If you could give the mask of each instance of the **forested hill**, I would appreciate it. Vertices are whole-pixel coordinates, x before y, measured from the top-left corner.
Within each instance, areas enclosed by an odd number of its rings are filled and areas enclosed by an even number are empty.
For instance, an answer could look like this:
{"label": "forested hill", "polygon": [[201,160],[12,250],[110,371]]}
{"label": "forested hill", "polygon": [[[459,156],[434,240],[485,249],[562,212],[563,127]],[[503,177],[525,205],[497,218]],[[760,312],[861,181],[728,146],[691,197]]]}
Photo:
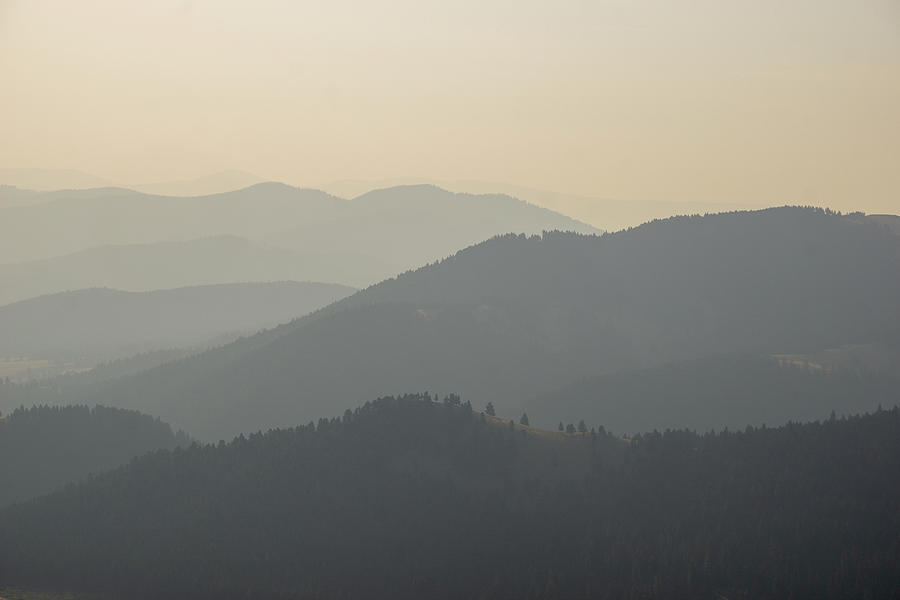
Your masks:
{"label": "forested hill", "polygon": [[[205,440],[227,438],[242,431],[303,422],[359,405],[373,394],[391,394],[410,389],[456,390],[480,402],[491,401],[506,413],[520,413],[529,399],[589,377],[699,357],[738,352],[773,353],[799,352],[897,337],[900,320],[900,238],[882,226],[816,209],[783,208],[697,217],[679,217],[600,237],[555,232],[538,237],[503,236],[463,250],[449,259],[388,280],[274,332],[110,384],[91,395],[104,403],[130,407],[161,416]],[[764,413],[753,419],[775,425]]]}
{"label": "forested hill", "polygon": [[157,449],[170,449],[191,442],[182,432],[174,433],[168,424],[134,411],[97,406],[91,409],[85,406],[43,407],[17,409],[0,421],[0,506],[50,492],[63,485],[123,464],[135,457]]}
{"label": "forested hill", "polygon": [[[672,312],[681,311],[690,300],[707,300],[696,311],[710,322],[724,310],[742,309],[749,318],[765,317],[778,323],[789,320],[779,312],[790,310],[794,302],[810,301],[813,293],[823,293],[823,300],[808,307],[812,312],[786,334],[813,329],[818,317],[839,309],[849,309],[852,299],[870,298],[861,308],[882,308],[883,292],[896,290],[890,282],[873,287],[876,275],[895,274],[899,261],[892,252],[900,243],[890,226],[876,218],[842,215],[812,207],[782,207],[762,210],[674,217],[602,236],[584,236],[555,231],[541,236],[502,236],[464,250],[438,264],[404,274],[348,298],[342,305],[402,300],[421,304],[508,301],[531,304],[624,309],[640,299],[633,311],[652,312],[663,321],[662,307],[673,303]],[[864,316],[852,314],[843,319],[849,325],[858,324]],[[751,328],[736,322],[730,326],[743,332]],[[841,288],[840,283],[866,285],[849,289]],[[765,282],[777,287],[770,290],[758,286]]]}
{"label": "forested hill", "polygon": [[112,597],[250,598],[675,598],[888,598],[900,587],[900,478],[900,412],[894,409],[863,417],[706,435],[675,431],[643,435],[624,442],[603,432],[563,434],[516,426],[482,415],[452,396],[439,403],[421,395],[381,399],[334,420],[239,438],[232,442],[150,455],[122,469],[43,498],[0,511],[0,584],[107,593]]}

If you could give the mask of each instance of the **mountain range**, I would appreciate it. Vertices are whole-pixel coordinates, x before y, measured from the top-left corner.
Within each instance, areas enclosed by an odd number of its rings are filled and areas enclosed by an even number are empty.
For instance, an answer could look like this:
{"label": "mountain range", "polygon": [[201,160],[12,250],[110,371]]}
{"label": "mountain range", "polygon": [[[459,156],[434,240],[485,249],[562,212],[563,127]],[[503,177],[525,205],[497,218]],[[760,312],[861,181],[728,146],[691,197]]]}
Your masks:
{"label": "mountain range", "polygon": [[[138,409],[163,418],[205,440],[215,440],[258,429],[301,423],[359,405],[365,398],[413,389],[456,390],[479,405],[489,401],[508,414],[519,414],[538,399],[587,378],[719,355],[802,353],[860,343],[897,344],[900,327],[900,236],[860,215],[840,215],[817,209],[784,208],[696,217],[678,217],[599,237],[557,232],[541,236],[507,235],[467,248],[452,257],[370,287],[309,316],[221,348],[80,392],[70,398]],[[675,411],[667,419],[625,420],[629,428],[689,425]],[[763,404],[743,415],[755,422],[770,422]],[[591,415],[567,413],[561,404],[558,418],[577,420]],[[823,416],[809,404],[797,417]],[[703,427],[727,425],[710,418]],[[852,401],[843,408],[859,410]]]}
{"label": "mountain range", "polygon": [[447,256],[459,249],[497,234],[511,232],[534,233],[557,229],[592,233],[598,230],[562,215],[503,195],[476,196],[451,193],[428,185],[379,190],[348,201],[314,190],[304,190],[272,182],[235,191],[207,196],[185,197],[154,196],[117,188],[57,191],[30,195],[8,190],[0,212],[0,254],[6,264],[0,265],[0,304],[36,295],[95,286],[125,289],[134,291],[195,284],[282,280],[325,281],[361,287]]}
{"label": "mountain range", "polygon": [[[370,269],[380,268],[381,263],[364,256],[341,256],[345,269],[330,269],[310,263],[310,257],[303,257],[290,250],[252,242],[240,237],[226,235],[178,242],[100,246],[56,258],[0,265],[0,305],[13,303],[39,296],[83,289],[104,287],[133,292],[142,292],[192,286],[249,282],[304,281],[332,281],[328,275],[350,280]],[[327,257],[334,264],[334,257]]]}
{"label": "mountain range", "polygon": [[230,169],[196,178],[133,184],[124,184],[76,170],[66,169],[14,168],[0,169],[0,185],[12,186],[23,189],[45,192],[59,190],[79,190],[95,188],[117,187],[131,189],[145,193],[178,196],[194,196],[220,193],[247,187],[266,181],[262,177],[240,170]]}
{"label": "mountain range", "polygon": [[381,180],[344,180],[331,182],[321,187],[324,191],[343,197],[355,197],[372,190],[402,185],[423,184],[435,185],[454,192],[474,194],[505,194],[539,206],[565,214],[608,231],[614,231],[635,226],[651,220],[681,214],[700,214],[764,208],[767,204],[761,201],[753,203],[672,201],[665,198],[654,200],[621,199],[580,195],[505,183],[475,180],[431,180],[426,178],[406,177]]}

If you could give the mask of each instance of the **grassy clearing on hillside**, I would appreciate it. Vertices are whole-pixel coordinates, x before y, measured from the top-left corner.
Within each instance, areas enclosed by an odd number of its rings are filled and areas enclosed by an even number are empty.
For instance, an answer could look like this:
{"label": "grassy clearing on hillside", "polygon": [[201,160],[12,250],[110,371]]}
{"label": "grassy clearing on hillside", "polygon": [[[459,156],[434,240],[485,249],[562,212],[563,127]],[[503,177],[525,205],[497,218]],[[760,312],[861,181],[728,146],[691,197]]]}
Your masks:
{"label": "grassy clearing on hillside", "polygon": [[0,360],[0,378],[8,377],[14,381],[27,381],[32,379],[50,377],[63,374],[86,371],[85,367],[80,367],[72,362],[61,363],[54,360],[26,358],[5,358]]}
{"label": "grassy clearing on hillside", "polygon": [[[513,420],[513,426],[515,430],[522,431],[544,438],[556,441],[582,441],[590,438],[590,433],[567,433],[564,431],[553,430],[530,426],[523,425]],[[503,425],[509,426],[510,420],[498,417],[493,417],[484,413],[482,413],[488,422]]]}
{"label": "grassy clearing on hillside", "polygon": [[47,371],[55,367],[55,362],[43,359],[11,358],[12,359],[0,359],[0,377],[8,377],[13,378],[20,377],[30,371],[33,373]]}
{"label": "grassy clearing on hillside", "polygon": [[518,422],[498,417],[493,417],[482,412],[477,415],[492,425],[513,429],[521,435],[519,448],[520,458],[517,468],[510,474],[523,480],[537,476],[543,477],[547,481],[557,482],[578,477],[589,469],[594,443],[602,444],[604,459],[610,463],[620,462],[629,440],[603,435],[592,436],[591,432],[583,433],[579,432],[569,433],[562,431],[522,425]]}
{"label": "grassy clearing on hillside", "polygon": [[808,368],[815,371],[848,370],[864,370],[876,372],[895,373],[900,369],[900,350],[881,343],[872,343],[868,344],[854,344],[822,350],[811,354],[773,354],[772,356],[785,364]]}

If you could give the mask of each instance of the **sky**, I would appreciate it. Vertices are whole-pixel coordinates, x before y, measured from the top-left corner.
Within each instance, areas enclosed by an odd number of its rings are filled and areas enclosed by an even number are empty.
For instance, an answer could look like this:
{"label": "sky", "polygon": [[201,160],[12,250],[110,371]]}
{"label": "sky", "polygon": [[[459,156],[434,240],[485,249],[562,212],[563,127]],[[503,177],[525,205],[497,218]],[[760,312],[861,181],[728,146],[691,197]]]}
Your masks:
{"label": "sky", "polygon": [[896,0],[631,0],[453,0],[255,0],[79,0],[0,0],[0,168],[79,169],[116,182],[142,183],[193,178],[226,169],[239,169],[296,185],[317,186],[343,179],[383,180],[400,178],[492,181],[622,201],[813,204],[845,210],[900,213],[900,3]]}

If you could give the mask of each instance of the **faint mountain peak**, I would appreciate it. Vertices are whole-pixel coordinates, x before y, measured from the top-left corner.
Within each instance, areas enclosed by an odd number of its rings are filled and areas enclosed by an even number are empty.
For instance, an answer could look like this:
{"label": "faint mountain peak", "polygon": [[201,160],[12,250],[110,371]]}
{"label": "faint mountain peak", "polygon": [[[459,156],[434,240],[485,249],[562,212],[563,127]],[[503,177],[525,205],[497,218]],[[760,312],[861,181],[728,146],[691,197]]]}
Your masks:
{"label": "faint mountain peak", "polygon": [[312,192],[331,196],[326,192],[311,188],[302,188],[278,181],[262,181],[233,191],[236,192],[265,193],[295,194]]}
{"label": "faint mountain peak", "polygon": [[69,169],[8,168],[0,170],[0,183],[30,190],[43,191],[71,189],[83,189],[107,187],[114,184],[108,180],[81,171]]}
{"label": "faint mountain peak", "polygon": [[374,199],[391,196],[401,196],[405,195],[409,196],[426,194],[432,196],[450,197],[456,194],[434,184],[422,183],[418,184],[405,184],[379,188],[371,190],[355,197],[354,201],[361,201]]}
{"label": "faint mountain peak", "polygon": [[265,179],[254,174],[235,169],[231,169],[192,179],[157,182],[130,186],[139,191],[152,194],[175,196],[204,196],[246,188],[258,183],[265,181]]}
{"label": "faint mountain peak", "polygon": [[249,186],[225,192],[204,196],[200,198],[225,200],[234,199],[261,199],[294,202],[304,202],[327,207],[343,206],[348,202],[325,191],[311,188],[296,187],[279,181],[266,181],[253,184]]}
{"label": "faint mountain peak", "polygon": [[370,212],[413,212],[421,214],[425,211],[433,218],[443,219],[455,214],[469,214],[474,219],[500,226],[490,233],[509,231],[521,232],[559,229],[578,231],[582,233],[601,233],[601,231],[588,224],[563,214],[509,195],[500,193],[478,194],[451,191],[428,183],[403,185],[369,191],[351,201],[355,205]]}

